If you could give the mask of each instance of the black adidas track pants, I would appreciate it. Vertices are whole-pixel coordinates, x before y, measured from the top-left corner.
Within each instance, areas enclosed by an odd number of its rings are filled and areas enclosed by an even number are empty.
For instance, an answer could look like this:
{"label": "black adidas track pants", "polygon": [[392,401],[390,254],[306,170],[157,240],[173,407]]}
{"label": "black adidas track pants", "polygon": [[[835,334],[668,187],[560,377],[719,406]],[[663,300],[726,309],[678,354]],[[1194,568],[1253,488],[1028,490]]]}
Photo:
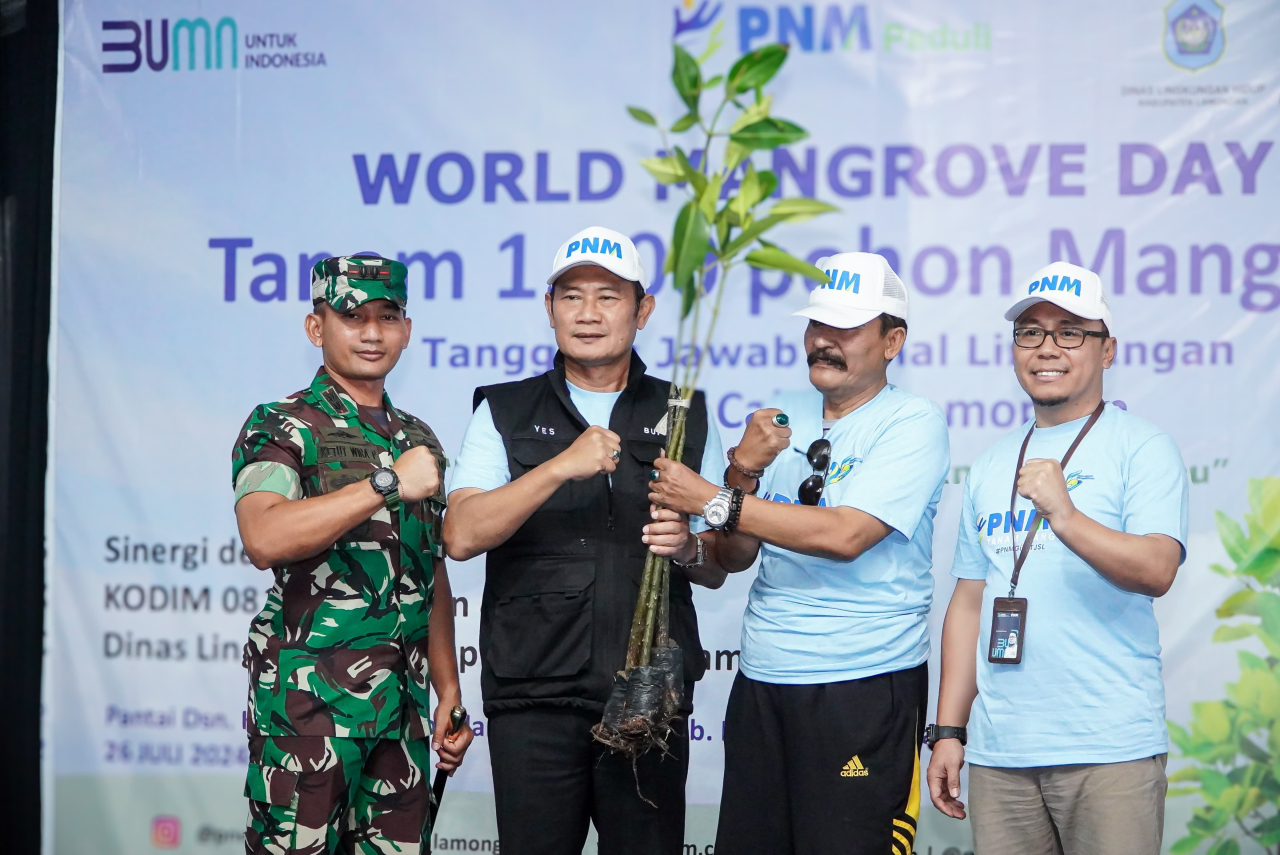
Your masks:
{"label": "black adidas track pants", "polygon": [[928,704],[927,663],[913,668],[852,681],[805,685],[785,685],[757,682],[738,673],[728,702],[725,729],[725,772],[715,853],[723,855],[911,855],[921,803],[919,754]]}

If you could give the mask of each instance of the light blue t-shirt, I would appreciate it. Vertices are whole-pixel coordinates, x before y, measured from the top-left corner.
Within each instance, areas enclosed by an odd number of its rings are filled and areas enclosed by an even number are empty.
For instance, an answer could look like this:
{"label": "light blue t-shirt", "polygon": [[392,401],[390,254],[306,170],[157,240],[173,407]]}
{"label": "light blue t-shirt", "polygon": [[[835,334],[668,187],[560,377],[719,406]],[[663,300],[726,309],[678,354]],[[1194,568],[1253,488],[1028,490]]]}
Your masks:
{"label": "light blue t-shirt", "polygon": [[[949,467],[949,444],[945,417],[935,403],[888,385],[875,398],[835,422],[827,436],[833,449],[821,504],[852,507],[874,516],[894,529],[887,537],[850,562],[808,556],[763,544],[759,573],[750,591],[742,632],[741,672],[753,680],[778,684],[812,684],[853,680],[921,665],[929,656],[927,616],[932,597],[932,553],[933,521]],[[789,394],[772,404],[789,415],[793,432],[791,443],[766,470],[759,493],[763,499],[796,503],[799,484],[813,473],[804,452],[822,433],[822,398],[816,392]]]}
{"label": "light blue t-shirt", "polygon": [[[450,470],[447,491],[451,492],[465,488],[477,488],[488,491],[503,486],[511,480],[505,445],[494,424],[488,400],[484,400],[475,411],[467,427],[456,463]],[[567,383],[570,399],[583,417],[590,425],[608,428],[613,408],[622,392],[592,392]],[[727,463],[714,419],[709,419],[707,436],[700,470],[707,479],[717,484],[721,483]],[[701,517],[691,518],[691,529],[696,532],[706,529]]]}
{"label": "light blue t-shirt", "polygon": [[[1065,546],[1042,524],[1020,574],[1016,595],[1028,599],[1022,663],[996,665],[987,661],[994,598],[1007,596],[1013,567],[1010,527],[1017,533],[1020,549],[1034,508],[1029,500],[1019,496],[1011,526],[1007,518],[1019,449],[1032,423],[1028,422],[987,449],[973,464],[966,483],[953,574],[962,579],[986,579],[977,652],[977,695],[968,726],[967,761],[984,766],[1019,768],[1036,766],[1122,762],[1166,753],[1168,745],[1158,630],[1151,597],[1118,589]],[[1188,526],[1188,478],[1179,450],[1171,438],[1147,422],[1113,406],[1109,406],[1076,450],[1064,472],[1071,500],[1079,511],[1109,528],[1135,535],[1165,534],[1185,546]],[[1087,420],[1082,419],[1034,431],[1025,459],[1061,459]]]}

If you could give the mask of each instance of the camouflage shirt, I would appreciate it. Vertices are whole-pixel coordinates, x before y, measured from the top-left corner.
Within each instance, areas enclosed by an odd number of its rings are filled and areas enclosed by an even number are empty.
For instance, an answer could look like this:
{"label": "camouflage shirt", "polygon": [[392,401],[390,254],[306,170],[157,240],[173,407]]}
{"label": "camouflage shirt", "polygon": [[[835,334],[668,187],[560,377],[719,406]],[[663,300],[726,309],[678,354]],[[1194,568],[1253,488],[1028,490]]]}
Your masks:
{"label": "camouflage shirt", "polygon": [[[420,739],[429,734],[428,629],[434,587],[434,561],[442,557],[441,524],[445,500],[443,488],[428,500],[402,504],[396,513],[382,508],[317,556],[274,569],[275,582],[260,613],[252,621],[243,660],[250,677],[248,728],[251,735],[283,736],[294,735]],[[364,478],[415,446],[428,446],[444,470],[445,461],[439,442],[426,424],[397,409],[383,396],[387,425],[380,424],[377,410],[358,406],[321,368],[310,387],[283,400],[257,407],[246,421],[232,455],[232,475],[237,501],[249,492],[270,491],[295,499],[324,495]]]}

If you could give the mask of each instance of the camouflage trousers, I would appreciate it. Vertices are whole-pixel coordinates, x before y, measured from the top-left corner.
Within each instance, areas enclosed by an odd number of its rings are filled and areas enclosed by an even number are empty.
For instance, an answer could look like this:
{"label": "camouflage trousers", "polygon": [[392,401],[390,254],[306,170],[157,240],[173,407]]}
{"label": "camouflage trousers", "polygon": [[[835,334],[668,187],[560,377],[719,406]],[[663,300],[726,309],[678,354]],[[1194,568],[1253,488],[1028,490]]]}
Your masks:
{"label": "camouflage trousers", "polygon": [[407,740],[305,736],[273,737],[249,737],[250,762],[245,794],[250,803],[245,842],[247,855],[329,855],[336,852],[345,855],[418,855],[429,851],[429,808],[431,801],[429,739]]}

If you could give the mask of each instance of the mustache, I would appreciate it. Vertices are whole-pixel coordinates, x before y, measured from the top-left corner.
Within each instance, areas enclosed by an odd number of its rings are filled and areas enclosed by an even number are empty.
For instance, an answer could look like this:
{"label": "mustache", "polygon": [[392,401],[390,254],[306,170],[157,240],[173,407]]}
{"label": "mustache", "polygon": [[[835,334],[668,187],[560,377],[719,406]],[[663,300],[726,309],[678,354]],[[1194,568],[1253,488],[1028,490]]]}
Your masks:
{"label": "mustache", "polygon": [[847,370],[847,363],[839,353],[829,348],[817,349],[808,354],[807,359],[808,366],[811,367],[820,362],[827,364],[840,370]]}

